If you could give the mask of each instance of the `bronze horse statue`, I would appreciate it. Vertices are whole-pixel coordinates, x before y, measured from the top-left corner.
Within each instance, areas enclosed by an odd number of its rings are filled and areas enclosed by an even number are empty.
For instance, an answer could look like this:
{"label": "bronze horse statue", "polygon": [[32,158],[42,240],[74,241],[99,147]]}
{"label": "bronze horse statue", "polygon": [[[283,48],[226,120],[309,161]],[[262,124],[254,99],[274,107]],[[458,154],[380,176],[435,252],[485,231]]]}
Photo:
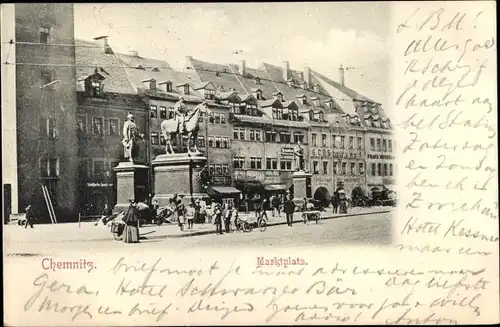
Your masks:
{"label": "bronze horse statue", "polygon": [[[188,153],[192,153],[190,143],[193,139],[194,147],[194,152],[197,153],[199,152],[197,145],[198,134],[199,130],[199,118],[202,113],[210,115],[213,112],[207,107],[206,103],[201,103],[187,113],[185,119],[185,126],[184,131],[181,135],[187,135],[187,139],[188,143],[187,150]],[[164,120],[161,124],[161,131],[166,141],[166,153],[174,153],[171,143],[172,137],[179,134],[178,123],[177,118]]]}

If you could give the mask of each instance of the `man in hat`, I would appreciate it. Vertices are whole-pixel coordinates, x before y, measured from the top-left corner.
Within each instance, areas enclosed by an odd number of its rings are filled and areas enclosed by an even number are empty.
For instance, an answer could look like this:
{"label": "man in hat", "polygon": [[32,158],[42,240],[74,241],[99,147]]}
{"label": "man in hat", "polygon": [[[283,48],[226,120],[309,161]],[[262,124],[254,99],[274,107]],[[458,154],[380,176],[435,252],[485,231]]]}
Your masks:
{"label": "man in hat", "polygon": [[135,157],[137,157],[135,151],[136,153],[137,142],[139,137],[142,138],[144,134],[140,134],[134,118],[133,114],[129,113],[127,116],[127,120],[124,124],[123,129],[123,138],[122,143],[124,146],[124,157],[129,159],[129,161],[133,162]]}
{"label": "man in hat", "polygon": [[175,119],[177,119],[178,127],[178,131],[180,135],[182,135],[185,129],[185,118],[188,111],[187,107],[184,103],[184,98],[180,97],[178,101],[175,105],[174,107]]}

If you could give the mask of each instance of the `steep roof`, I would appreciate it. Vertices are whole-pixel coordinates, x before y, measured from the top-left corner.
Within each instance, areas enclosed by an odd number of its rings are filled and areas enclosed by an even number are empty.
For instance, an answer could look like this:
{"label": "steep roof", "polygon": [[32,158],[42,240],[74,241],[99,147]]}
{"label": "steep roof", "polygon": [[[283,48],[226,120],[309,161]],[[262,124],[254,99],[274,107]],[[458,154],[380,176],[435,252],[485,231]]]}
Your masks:
{"label": "steep roof", "polygon": [[150,71],[154,68],[156,68],[160,71],[167,69],[171,69],[170,65],[167,62],[160,60],[149,58],[124,54],[117,53],[117,58],[124,62],[127,66],[135,67],[139,65],[143,66],[145,69]]}
{"label": "steep roof", "polygon": [[[96,67],[101,67],[105,72],[101,75],[105,78],[104,83],[104,88],[106,92],[122,93],[127,94],[136,94],[136,92],[129,81],[126,72],[128,68],[121,62],[115,54],[106,54],[99,44],[95,42],[87,41],[76,39],[74,43],[78,46],[75,47],[76,67],[76,74],[77,78],[94,74]],[[101,68],[97,69],[101,72]]]}

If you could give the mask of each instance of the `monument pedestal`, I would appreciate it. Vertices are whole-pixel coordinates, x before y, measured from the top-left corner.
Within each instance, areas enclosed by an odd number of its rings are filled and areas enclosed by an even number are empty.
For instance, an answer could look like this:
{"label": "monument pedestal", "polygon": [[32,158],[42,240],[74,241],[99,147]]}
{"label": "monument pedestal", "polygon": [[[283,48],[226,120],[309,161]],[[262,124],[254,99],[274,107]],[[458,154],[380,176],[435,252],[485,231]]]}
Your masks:
{"label": "monument pedestal", "polygon": [[147,188],[148,184],[148,168],[147,166],[126,161],[128,162],[121,162],[113,169],[116,173],[117,179],[117,203],[113,209],[113,212],[118,213],[118,212],[127,211],[129,206],[129,200],[132,199],[143,202],[147,200],[148,192]]}
{"label": "monument pedestal", "polygon": [[304,197],[308,198],[311,197],[311,176],[313,175],[304,171],[297,171],[292,174],[294,197],[294,202],[298,203],[302,203]]}
{"label": "monument pedestal", "polygon": [[200,153],[195,154],[179,153],[177,154],[168,154],[158,155],[152,162],[153,171],[154,195],[153,200],[157,200],[160,206],[168,205],[171,197],[175,194],[184,195],[183,201],[187,204],[193,199],[208,196],[203,192],[201,182],[199,178],[200,172],[206,164],[207,158]]}

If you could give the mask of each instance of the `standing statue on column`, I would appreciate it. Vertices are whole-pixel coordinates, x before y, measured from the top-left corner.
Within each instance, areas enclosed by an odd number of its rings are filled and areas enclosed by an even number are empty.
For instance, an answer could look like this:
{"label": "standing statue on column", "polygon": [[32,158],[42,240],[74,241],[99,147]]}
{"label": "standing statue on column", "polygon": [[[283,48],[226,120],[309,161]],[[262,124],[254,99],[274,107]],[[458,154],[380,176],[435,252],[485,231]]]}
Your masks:
{"label": "standing statue on column", "polygon": [[188,113],[188,109],[184,103],[184,101],[183,97],[180,97],[177,103],[175,104],[174,109],[175,117],[173,117],[177,120],[178,126],[178,131],[179,135],[183,135],[185,128],[185,122],[186,114]]}
{"label": "standing statue on column", "polygon": [[143,138],[143,134],[140,134],[133,115],[130,112],[127,116],[127,120],[124,124],[123,129],[123,136],[122,143],[124,147],[124,157],[130,161],[130,162],[134,162],[134,159],[137,158],[137,143],[139,138]]}
{"label": "standing statue on column", "polygon": [[294,148],[295,168],[296,171],[303,171],[304,169],[304,151],[301,145],[300,141],[299,140]]}

